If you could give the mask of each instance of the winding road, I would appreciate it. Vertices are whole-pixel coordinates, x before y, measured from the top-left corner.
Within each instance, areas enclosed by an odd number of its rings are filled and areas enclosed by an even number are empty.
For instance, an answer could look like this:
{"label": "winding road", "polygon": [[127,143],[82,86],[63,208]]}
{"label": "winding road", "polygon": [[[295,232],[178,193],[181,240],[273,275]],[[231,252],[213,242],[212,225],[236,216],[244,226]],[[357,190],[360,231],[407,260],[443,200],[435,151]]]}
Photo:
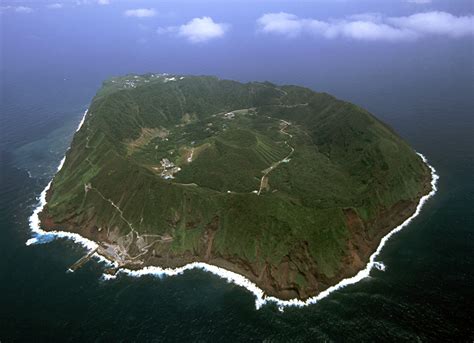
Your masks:
{"label": "winding road", "polygon": [[[295,148],[288,144],[288,141],[285,140],[285,144],[291,149],[291,152],[284,158],[283,159],[273,163],[270,167],[262,171],[264,174],[261,179],[260,184],[259,191],[258,189],[257,195],[260,195],[262,191],[266,186],[268,181],[268,174],[275,169],[282,163],[288,163],[291,156],[294,152]],[[280,119],[280,121],[283,125],[281,129],[280,130],[281,133],[287,135],[291,138],[293,137],[292,135],[285,131],[291,124],[292,123]]]}

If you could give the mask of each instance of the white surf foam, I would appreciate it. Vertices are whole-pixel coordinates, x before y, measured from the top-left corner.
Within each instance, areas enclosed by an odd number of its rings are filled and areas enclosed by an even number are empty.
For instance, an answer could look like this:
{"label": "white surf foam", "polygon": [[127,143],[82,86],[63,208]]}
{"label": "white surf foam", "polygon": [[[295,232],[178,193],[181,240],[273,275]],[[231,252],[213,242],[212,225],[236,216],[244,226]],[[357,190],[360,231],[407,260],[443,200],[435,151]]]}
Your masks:
{"label": "white surf foam", "polygon": [[85,120],[86,116],[88,112],[88,109],[86,109],[80,122],[78,125],[77,129],[76,130],[77,133],[81,128]]}
{"label": "white surf foam", "polygon": [[[91,256],[97,260],[99,261],[97,262],[103,263],[109,267],[113,267],[118,268],[118,263],[114,261],[111,261],[103,256],[96,252]],[[112,274],[111,276],[113,276]]]}
{"label": "white surf foam", "polygon": [[[46,203],[46,196],[47,192],[51,186],[52,179],[43,190],[40,195],[38,200],[38,204],[29,219],[30,227],[35,236],[27,240],[26,245],[45,243],[58,238],[67,238],[72,240],[75,242],[80,244],[90,251],[94,250],[98,247],[97,243],[85,238],[78,234],[62,231],[45,231],[40,228],[39,214],[43,209]],[[83,124],[89,110],[86,110],[75,132],[79,131]],[[65,162],[66,157],[63,157],[58,166],[57,173],[61,170]]]}
{"label": "white surf foam", "polygon": [[[304,301],[298,299],[284,300],[271,296],[266,296],[264,291],[251,281],[245,277],[241,275],[216,266],[201,262],[194,262],[178,268],[163,268],[156,266],[148,266],[138,270],[132,270],[125,268],[119,268],[116,275],[105,274],[101,275],[104,280],[108,280],[115,279],[117,274],[125,274],[134,277],[140,277],[144,275],[152,275],[160,277],[180,275],[188,270],[195,269],[200,269],[218,276],[232,283],[245,288],[255,296],[255,305],[257,310],[267,303],[275,303],[281,311],[286,307],[292,306],[301,307],[316,303],[330,294],[340,289],[349,285],[354,284],[368,277],[371,271],[374,267],[380,270],[385,270],[385,266],[382,262],[374,261],[390,237],[404,228],[419,214],[425,202],[437,192],[437,184],[439,177],[436,173],[435,169],[430,165],[424,155],[417,153],[423,161],[430,169],[432,178],[431,183],[432,190],[426,195],[421,198],[414,213],[401,224],[395,228],[383,237],[376,250],[370,257],[369,261],[364,269],[359,271],[355,276],[341,280],[339,283]],[[49,189],[51,185],[51,180],[39,196],[39,203],[30,218],[30,227],[35,236],[27,241],[26,245],[36,244],[50,241],[56,238],[68,238],[81,245],[90,251],[97,248],[98,244],[75,233],[60,231],[45,231],[40,228],[40,223],[38,215],[42,210],[46,203],[46,193]],[[117,262],[109,260],[96,252],[92,256],[109,265],[117,267]],[[76,131],[80,129],[88,112],[86,111]],[[63,158],[58,168],[58,171],[62,168],[65,158]]]}

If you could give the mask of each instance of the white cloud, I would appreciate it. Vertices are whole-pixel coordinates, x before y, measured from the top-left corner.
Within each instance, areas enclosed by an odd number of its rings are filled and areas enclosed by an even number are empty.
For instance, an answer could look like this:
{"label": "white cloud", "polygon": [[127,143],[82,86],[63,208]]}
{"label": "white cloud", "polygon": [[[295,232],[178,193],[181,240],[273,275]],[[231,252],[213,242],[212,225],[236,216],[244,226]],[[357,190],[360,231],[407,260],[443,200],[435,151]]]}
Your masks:
{"label": "white cloud", "polygon": [[103,5],[109,5],[111,2],[111,0],[76,0],[75,3],[75,4],[79,6],[86,5],[94,4]]}
{"label": "white cloud", "polygon": [[327,31],[331,32],[334,31],[336,36],[341,36],[358,40],[365,40],[369,41],[382,40],[390,41],[411,40],[417,38],[417,34],[408,30],[396,28],[382,23],[376,23],[368,21],[350,21],[346,22],[342,22],[333,26]]}
{"label": "white cloud", "polygon": [[31,7],[23,6],[18,6],[14,8],[15,12],[22,13],[29,13],[33,12],[33,9]]}
{"label": "white cloud", "polygon": [[0,13],[6,11],[13,11],[17,13],[31,13],[33,12],[33,8],[25,6],[0,6]]}
{"label": "white cloud", "polygon": [[54,4],[50,4],[46,5],[47,8],[52,9],[59,9],[63,8],[63,4],[59,3],[52,3]]}
{"label": "white cloud", "polygon": [[313,19],[302,19],[292,14],[282,12],[278,13],[273,13],[265,14],[257,20],[257,24],[261,32],[277,34],[283,35],[289,37],[294,37],[304,33],[310,33],[314,35],[320,35],[327,38],[331,38],[344,37],[359,40],[401,40],[414,38],[410,32],[389,26],[381,22],[381,16],[376,14],[364,14],[350,17],[349,20],[324,21]]}
{"label": "white cloud", "polygon": [[432,0],[404,0],[409,3],[420,4],[428,4],[432,2]]}
{"label": "white cloud", "polygon": [[134,9],[126,10],[124,13],[125,16],[130,17],[144,18],[148,17],[152,17],[156,15],[156,11],[154,9],[150,8],[151,9],[144,8],[140,8],[138,9]]}
{"label": "white cloud", "polygon": [[265,14],[258,19],[257,22],[263,32],[270,33],[275,33],[293,37],[301,33],[305,25],[306,20],[301,20],[295,15],[283,12],[277,13],[271,13]]}
{"label": "white cloud", "polygon": [[408,16],[389,18],[388,20],[391,24],[423,34],[430,34],[445,35],[453,37],[460,37],[474,34],[474,16],[455,16],[449,13],[443,12],[427,12],[423,13],[419,13]]}
{"label": "white cloud", "polygon": [[191,20],[187,23],[180,26],[176,26],[162,27],[158,28],[157,33],[161,34],[174,33],[180,36],[185,38],[192,43],[199,43],[208,41],[214,39],[223,37],[229,28],[229,25],[225,23],[219,23],[215,22],[211,17],[203,17],[199,18],[195,18]]}
{"label": "white cloud", "polygon": [[324,37],[330,39],[341,37],[357,40],[374,41],[410,41],[428,35],[441,35],[453,37],[459,37],[474,34],[474,16],[455,16],[445,12],[431,12],[419,13],[409,16],[387,18],[377,13],[370,13],[352,16],[346,18],[326,21],[308,18],[300,18],[292,14],[281,12],[279,13],[266,13],[257,20],[258,30],[264,33],[282,35],[288,37],[295,37],[305,33]]}

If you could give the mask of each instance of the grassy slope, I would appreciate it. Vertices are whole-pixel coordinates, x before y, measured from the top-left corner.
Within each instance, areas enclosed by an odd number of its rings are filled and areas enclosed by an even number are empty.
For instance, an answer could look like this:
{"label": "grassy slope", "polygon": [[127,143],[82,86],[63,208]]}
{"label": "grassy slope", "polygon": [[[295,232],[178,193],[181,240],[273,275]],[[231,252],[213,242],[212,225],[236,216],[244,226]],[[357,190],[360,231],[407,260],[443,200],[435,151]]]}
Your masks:
{"label": "grassy slope", "polygon": [[[94,221],[101,227],[118,228],[125,233],[129,231],[129,223],[139,232],[170,234],[174,237],[173,248],[176,252],[193,251],[198,245],[206,226],[217,215],[220,219],[213,247],[214,254],[234,255],[252,262],[267,262],[276,265],[302,240],[308,243],[309,251],[322,273],[330,277],[336,273],[347,248],[348,231],[344,221],[343,208],[352,207],[366,223],[373,219],[381,209],[390,207],[399,201],[413,199],[420,194],[425,173],[424,167],[412,149],[389,128],[364,110],[326,94],[318,93],[297,86],[283,86],[280,90],[268,83],[245,84],[208,77],[187,77],[182,80],[170,82],[153,81],[132,89],[121,89],[109,81],[92,102],[85,124],[75,136],[64,166],[54,179],[52,196],[46,208],[57,223],[69,219],[79,224]],[[256,106],[257,119],[250,135],[245,131],[232,131],[217,137],[197,137],[210,144],[188,168],[184,168],[177,178],[180,183],[197,182],[201,187],[185,186],[162,179],[140,163],[140,157],[128,156],[125,142],[137,139],[143,128],[176,127],[187,112],[198,124],[208,120],[212,114]],[[286,150],[273,144],[270,133],[265,134],[265,116],[292,121],[290,132],[295,152],[290,163],[283,164],[270,174],[269,183],[277,192],[268,192],[259,197],[250,193],[228,194],[224,191],[232,186],[236,192],[248,192],[259,187],[258,176],[266,157],[269,161],[285,154]],[[123,218],[111,204],[103,198],[110,199],[123,210]],[[85,183],[95,187],[86,192]],[[308,104],[304,106],[284,107],[295,104]]]}

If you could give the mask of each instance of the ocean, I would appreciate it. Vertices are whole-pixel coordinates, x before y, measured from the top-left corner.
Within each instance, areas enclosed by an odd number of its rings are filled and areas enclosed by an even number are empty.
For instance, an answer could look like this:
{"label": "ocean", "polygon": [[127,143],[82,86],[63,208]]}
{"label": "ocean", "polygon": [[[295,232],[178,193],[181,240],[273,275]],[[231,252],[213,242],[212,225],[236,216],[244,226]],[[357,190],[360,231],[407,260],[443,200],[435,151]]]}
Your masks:
{"label": "ocean", "polygon": [[[0,341],[99,341],[358,341],[458,341],[471,342],[474,338],[474,150],[474,90],[472,70],[464,73],[454,67],[437,70],[417,70],[401,75],[374,73],[343,83],[341,75],[320,80],[302,76],[275,76],[274,82],[301,84],[330,93],[363,106],[389,124],[417,150],[425,155],[440,176],[437,194],[426,203],[421,212],[407,227],[389,239],[377,259],[385,265],[385,271],[373,269],[368,278],[334,292],[316,304],[301,308],[285,308],[282,313],[275,304],[266,304],[257,310],[253,294],[212,274],[197,270],[189,270],[178,276],[168,277],[143,276],[139,278],[122,275],[111,281],[102,279],[103,263],[94,259],[72,274],[67,268],[87,251],[69,239],[58,239],[29,246],[25,244],[32,236],[28,220],[37,204],[40,193],[52,177],[91,99],[105,76],[123,73],[124,67],[93,73],[70,72],[66,75],[50,66],[38,70],[2,72],[1,126],[0,241]],[[268,74],[256,72],[253,79],[262,80]],[[217,76],[239,78],[232,71]]]}

